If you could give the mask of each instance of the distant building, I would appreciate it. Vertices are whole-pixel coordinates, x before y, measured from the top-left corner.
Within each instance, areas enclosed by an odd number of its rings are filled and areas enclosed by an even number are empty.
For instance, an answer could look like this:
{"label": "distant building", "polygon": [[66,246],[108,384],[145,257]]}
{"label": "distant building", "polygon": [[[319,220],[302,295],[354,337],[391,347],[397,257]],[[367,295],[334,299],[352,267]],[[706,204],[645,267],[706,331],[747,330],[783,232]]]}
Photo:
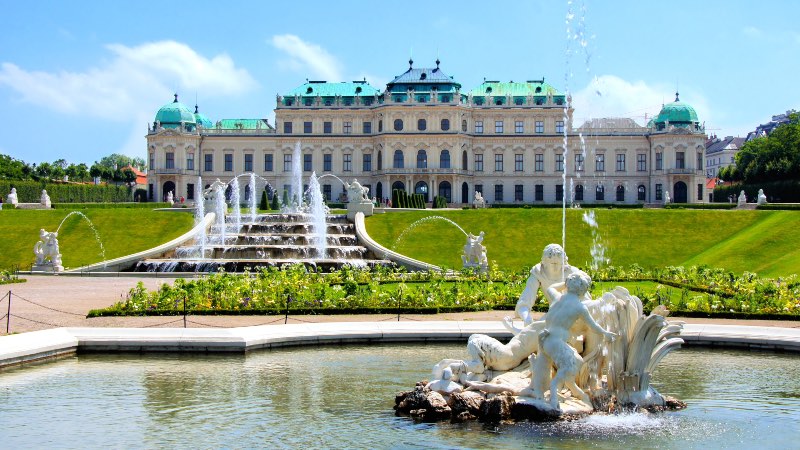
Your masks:
{"label": "distant building", "polygon": [[706,176],[710,178],[716,178],[722,168],[735,164],[735,156],[744,144],[746,142],[746,138],[728,136],[723,139],[713,136],[706,142]]}
{"label": "distant building", "polygon": [[789,110],[784,114],[773,115],[771,121],[760,125],[753,131],[749,133],[746,138],[746,142],[756,138],[768,135],[778,126],[789,122],[789,116],[797,111],[794,110]]}
{"label": "distant building", "polygon": [[[216,178],[227,182],[237,175],[253,173],[270,184],[278,193],[291,189],[293,148],[300,141],[303,177],[333,175],[348,182],[355,178],[376,198],[390,198],[395,188],[422,195],[430,202],[435,195],[445,197],[453,205],[468,205],[479,191],[489,204],[522,204],[574,202],[583,203],[658,203],[669,193],[674,202],[705,202],[705,132],[694,109],[677,98],[644,127],[629,119],[596,119],[574,128],[569,97],[541,79],[518,82],[486,81],[468,91],[441,69],[438,59],[435,67],[414,68],[412,63],[381,90],[364,81],[341,82],[311,81],[276,97],[275,127],[263,119],[225,119],[214,122],[178,102],[177,98],[160,109],[147,133],[148,171],[148,193],[150,200],[162,200],[170,190],[193,201],[196,182],[208,187]],[[320,181],[324,197],[336,201],[346,189],[331,176]],[[250,198],[249,185],[242,183],[241,199]]]}

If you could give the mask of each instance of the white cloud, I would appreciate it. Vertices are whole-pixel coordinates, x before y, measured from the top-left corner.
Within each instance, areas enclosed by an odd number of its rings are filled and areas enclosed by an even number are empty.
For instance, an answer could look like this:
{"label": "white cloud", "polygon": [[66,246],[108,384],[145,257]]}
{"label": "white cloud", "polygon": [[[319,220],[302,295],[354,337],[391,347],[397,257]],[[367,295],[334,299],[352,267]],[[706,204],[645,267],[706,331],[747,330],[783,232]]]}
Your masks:
{"label": "white cloud", "polygon": [[342,64],[332,55],[319,45],[307,42],[295,35],[287,34],[273,36],[271,42],[273,46],[286,53],[290,59],[278,62],[282,67],[306,75],[332,82],[346,81],[342,75]]}
{"label": "white cloud", "polygon": [[6,85],[18,93],[22,101],[67,114],[88,116],[118,122],[131,122],[146,116],[149,120],[155,113],[154,106],[163,104],[169,100],[174,89],[192,92],[201,91],[205,97],[240,94],[256,88],[257,84],[245,69],[237,68],[229,56],[222,54],[209,59],[199,54],[187,45],[172,41],[161,41],[133,47],[114,44],[105,46],[114,56],[108,63],[79,72],[61,72],[28,71],[12,63],[4,62],[0,67],[0,85]]}

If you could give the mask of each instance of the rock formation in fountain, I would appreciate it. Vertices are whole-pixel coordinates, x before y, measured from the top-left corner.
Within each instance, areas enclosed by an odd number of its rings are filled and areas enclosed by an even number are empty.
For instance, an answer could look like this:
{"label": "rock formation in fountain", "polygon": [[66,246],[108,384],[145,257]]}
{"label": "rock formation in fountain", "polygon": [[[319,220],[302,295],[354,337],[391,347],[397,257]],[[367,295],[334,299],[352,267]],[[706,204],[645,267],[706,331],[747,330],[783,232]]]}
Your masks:
{"label": "rock formation in fountain", "polygon": [[[667,311],[661,307],[645,317],[641,300],[620,286],[594,300],[586,295],[591,279],[581,270],[552,266],[567,274],[565,279],[547,270],[548,251],[539,265],[542,277],[532,275],[520,300],[525,326],[519,330],[513,328],[507,318],[506,325],[516,333],[506,344],[486,335],[476,334],[467,339],[468,360],[444,359],[434,366],[430,383],[420,383],[411,391],[399,394],[396,399],[396,411],[433,419],[446,418],[456,420],[479,417],[488,421],[512,419],[547,420],[572,417],[598,412],[612,412],[620,407],[641,408],[655,410],[686,407],[680,401],[661,395],[650,385],[650,377],[656,366],[666,354],[684,343],[678,336],[683,326],[682,322],[667,322]],[[539,286],[543,289],[550,305],[549,312],[540,320],[533,322],[525,308],[529,296],[535,297]]]}

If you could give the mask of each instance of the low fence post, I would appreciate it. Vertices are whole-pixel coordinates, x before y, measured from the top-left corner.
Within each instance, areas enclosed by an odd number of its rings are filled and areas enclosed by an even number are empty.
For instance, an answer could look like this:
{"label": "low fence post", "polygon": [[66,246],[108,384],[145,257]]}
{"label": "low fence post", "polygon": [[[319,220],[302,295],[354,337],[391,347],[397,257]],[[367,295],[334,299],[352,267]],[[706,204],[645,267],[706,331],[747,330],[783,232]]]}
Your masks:
{"label": "low fence post", "polygon": [[285,324],[287,324],[288,323],[289,307],[291,300],[291,296],[287,296],[286,306],[285,315]]}
{"label": "low fence post", "polygon": [[400,297],[398,294],[397,307],[397,320],[399,323],[400,319],[401,312],[400,305]]}
{"label": "low fence post", "polygon": [[10,316],[11,306],[11,298],[12,294],[10,289],[8,292],[8,302],[7,319],[6,334],[9,334],[10,330],[10,320],[11,314]]}
{"label": "low fence post", "polygon": [[187,321],[186,302],[186,294],[184,294],[183,299],[183,322],[184,328],[187,328]]}

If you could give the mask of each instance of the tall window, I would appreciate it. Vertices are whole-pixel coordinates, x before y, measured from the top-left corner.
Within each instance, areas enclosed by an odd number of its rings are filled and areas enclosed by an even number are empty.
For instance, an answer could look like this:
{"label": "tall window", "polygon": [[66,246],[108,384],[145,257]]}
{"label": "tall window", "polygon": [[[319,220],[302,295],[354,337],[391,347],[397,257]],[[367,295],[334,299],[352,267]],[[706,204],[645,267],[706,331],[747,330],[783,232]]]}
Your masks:
{"label": "tall window", "polygon": [[697,155],[697,160],[696,164],[697,164],[696,170],[702,170],[703,168],[703,154],[698,152]]}
{"label": "tall window", "polygon": [[539,153],[535,154],[535,171],[538,172],[543,172],[544,170],[544,155],[542,154],[537,154]]}
{"label": "tall window", "polygon": [[225,154],[224,157],[224,171],[228,172],[232,172],[233,170],[233,154]]}
{"label": "tall window", "polygon": [[584,155],[580,153],[576,153],[575,156],[575,170],[579,172],[585,171],[584,170]]}
{"label": "tall window", "polygon": [[[304,133],[309,134],[313,132],[313,126],[311,121],[305,121],[304,124]],[[326,122],[326,126],[329,126],[330,122]]]}
{"label": "tall window", "polygon": [[363,122],[362,130],[363,134],[371,134],[372,132],[372,123],[370,122]]}
{"label": "tall window", "polygon": [[363,155],[362,164],[362,172],[370,172],[372,169],[372,161],[371,154],[365,154]]}
{"label": "tall window", "polygon": [[524,154],[515,154],[515,171],[518,172],[523,172],[524,170],[523,158]]}
{"label": "tall window", "polygon": [[683,152],[676,152],[676,169],[684,169],[685,167],[685,153]]}
{"label": "tall window", "polygon": [[292,132],[292,122],[284,122],[283,125],[283,129],[285,134],[291,134]]}
{"label": "tall window", "polygon": [[504,127],[504,122],[502,121],[496,121],[495,124],[495,133],[497,134],[501,134],[505,131],[503,129]]}
{"label": "tall window", "polygon": [[447,169],[451,168],[450,158],[450,154],[448,150],[442,150],[440,156],[440,168]]}
{"label": "tall window", "polygon": [[394,168],[404,168],[404,162],[403,153],[401,150],[397,150],[394,152],[393,167]]}
{"label": "tall window", "polygon": [[663,168],[663,154],[662,152],[658,152],[655,154],[656,158],[656,170],[662,170]]}
{"label": "tall window", "polygon": [[352,134],[352,122],[350,121],[346,121],[344,122],[343,123],[343,133],[346,134]]}
{"label": "tall window", "polygon": [[419,150],[417,153],[416,163],[416,167],[419,168],[427,168],[427,152],[424,150]]}
{"label": "tall window", "polygon": [[617,154],[616,157],[616,171],[625,171],[625,154]]}
{"label": "tall window", "polygon": [[623,185],[618,185],[616,189],[616,201],[621,202],[625,201],[625,189]]}
{"label": "tall window", "polygon": [[605,170],[605,161],[604,154],[597,154],[596,157],[596,166],[595,171],[598,172],[604,172]]}
{"label": "tall window", "polygon": [[192,183],[187,183],[187,193],[186,198],[189,200],[193,200],[194,198],[195,185]]}
{"label": "tall window", "polygon": [[556,154],[555,157],[555,171],[561,173],[559,172],[564,172],[564,155],[562,154]]}
{"label": "tall window", "polygon": [[465,119],[463,120],[462,121],[462,132],[467,132],[467,120]]}
{"label": "tall window", "polygon": [[556,201],[563,201],[564,198],[563,194],[564,192],[563,188],[563,184],[558,184],[554,187],[556,187]]}
{"label": "tall window", "polygon": [[213,171],[213,154],[205,154],[204,157],[204,171],[209,172]]}
{"label": "tall window", "polygon": [[383,166],[382,159],[382,151],[380,150],[378,151],[377,160],[377,170],[382,170],[382,164]]}
{"label": "tall window", "polygon": [[325,200],[327,201],[331,201],[332,191],[332,187],[330,184],[326,184],[324,185],[323,186],[323,195]]}
{"label": "tall window", "polygon": [[444,131],[448,131],[450,128],[450,123],[449,119],[441,119],[440,126],[441,130]]}
{"label": "tall window", "polygon": [[418,130],[421,131],[425,131],[427,127],[427,124],[425,119],[418,119]]}
{"label": "tall window", "polygon": [[351,172],[352,170],[352,154],[344,154],[343,157],[343,171],[346,172]]}
{"label": "tall window", "polygon": [[604,186],[600,185],[599,184],[596,188],[596,201],[603,201],[604,199]]}
{"label": "tall window", "polygon": [[535,191],[534,200],[537,201],[543,201],[544,193],[544,186],[540,184],[536,184],[538,185],[535,185]]}
{"label": "tall window", "polygon": [[645,201],[646,199],[646,187],[643,185],[639,185],[637,189],[637,200],[640,201]]}
{"label": "tall window", "polygon": [[655,200],[659,201],[664,199],[663,198],[663,189],[662,184],[656,184],[655,187]]}
{"label": "tall window", "polygon": [[519,134],[524,133],[524,128],[523,121],[515,121],[515,133]]}
{"label": "tall window", "polygon": [[290,154],[284,154],[284,164],[283,171],[286,172],[291,172],[292,170],[292,155]]}
{"label": "tall window", "polygon": [[307,172],[311,172],[313,170],[312,163],[312,154],[304,154],[303,157],[303,171]]}
{"label": "tall window", "polygon": [[495,171],[498,172],[502,172],[503,170],[503,155],[501,154],[495,154]]}
{"label": "tall window", "polygon": [[323,170],[324,172],[328,172],[332,171],[332,155],[330,154],[324,154],[323,157]]}
{"label": "tall window", "polygon": [[584,189],[583,185],[579,184],[575,186],[574,199],[576,201],[583,201],[584,197]]}
{"label": "tall window", "polygon": [[378,132],[382,132],[383,130],[383,125],[382,120],[379,120],[378,125]]}
{"label": "tall window", "polygon": [[646,171],[646,155],[644,154],[637,154],[637,171]]}
{"label": "tall window", "polygon": [[173,169],[175,168],[174,157],[174,152],[167,152],[166,155],[166,169]]}
{"label": "tall window", "polygon": [[478,134],[482,134],[483,132],[483,121],[475,121],[475,133]]}
{"label": "tall window", "polygon": [[538,134],[543,134],[544,132],[544,122],[542,121],[536,121],[535,124],[535,132]]}
{"label": "tall window", "polygon": [[151,152],[149,155],[149,169],[151,170],[155,169],[155,153]]}
{"label": "tall window", "polygon": [[556,133],[564,133],[564,121],[556,121]]}
{"label": "tall window", "polygon": [[245,154],[244,157],[244,171],[247,172],[253,172],[253,154]]}
{"label": "tall window", "polygon": [[519,202],[523,201],[523,185],[519,184],[515,185],[514,200]]}
{"label": "tall window", "polygon": [[495,186],[495,191],[494,200],[497,202],[502,202],[503,200],[503,185],[499,184]]}
{"label": "tall window", "polygon": [[701,183],[697,184],[697,199],[698,201],[702,201],[703,199],[703,185],[704,184]]}
{"label": "tall window", "polygon": [[397,131],[402,131],[403,129],[403,121],[400,119],[395,119],[394,122],[394,130]]}
{"label": "tall window", "polygon": [[475,162],[474,160],[475,169],[473,169],[477,172],[482,172],[484,168],[483,165],[483,154],[475,154]]}
{"label": "tall window", "polygon": [[272,172],[274,169],[274,155],[272,154],[265,154],[264,157],[264,171],[267,172]]}
{"label": "tall window", "polygon": [[194,170],[194,154],[192,153],[188,153],[187,155],[186,168],[188,170]]}

